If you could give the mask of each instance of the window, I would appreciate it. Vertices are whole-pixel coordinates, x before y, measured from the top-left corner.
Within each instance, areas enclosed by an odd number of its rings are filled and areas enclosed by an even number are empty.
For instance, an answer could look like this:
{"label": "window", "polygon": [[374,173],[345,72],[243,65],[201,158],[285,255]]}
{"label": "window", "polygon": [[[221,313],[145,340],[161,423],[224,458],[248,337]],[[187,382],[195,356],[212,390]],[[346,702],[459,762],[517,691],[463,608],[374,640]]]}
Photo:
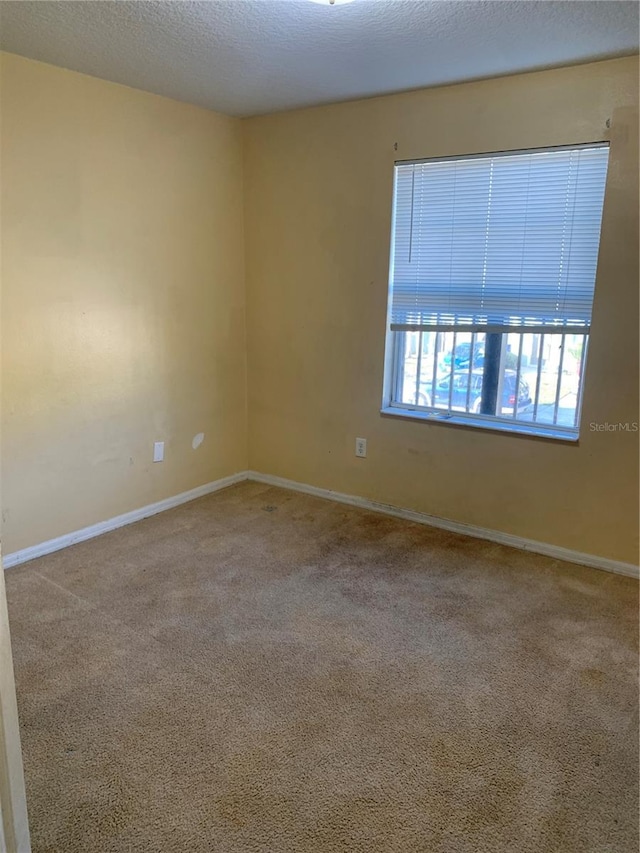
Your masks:
{"label": "window", "polygon": [[608,143],[397,163],[395,173],[384,412],[573,439],[577,439],[591,317],[608,158]]}

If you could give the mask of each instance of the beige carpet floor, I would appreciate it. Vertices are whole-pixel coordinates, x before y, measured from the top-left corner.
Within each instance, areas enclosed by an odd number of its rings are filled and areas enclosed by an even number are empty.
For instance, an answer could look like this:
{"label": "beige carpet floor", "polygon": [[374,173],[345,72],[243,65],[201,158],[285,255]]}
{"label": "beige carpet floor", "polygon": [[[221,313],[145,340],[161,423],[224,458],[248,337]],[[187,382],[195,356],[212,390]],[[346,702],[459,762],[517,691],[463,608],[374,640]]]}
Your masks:
{"label": "beige carpet floor", "polygon": [[34,853],[131,853],[135,851],[206,853],[633,853],[638,850],[637,585],[635,581],[255,483],[246,483],[6,572]]}

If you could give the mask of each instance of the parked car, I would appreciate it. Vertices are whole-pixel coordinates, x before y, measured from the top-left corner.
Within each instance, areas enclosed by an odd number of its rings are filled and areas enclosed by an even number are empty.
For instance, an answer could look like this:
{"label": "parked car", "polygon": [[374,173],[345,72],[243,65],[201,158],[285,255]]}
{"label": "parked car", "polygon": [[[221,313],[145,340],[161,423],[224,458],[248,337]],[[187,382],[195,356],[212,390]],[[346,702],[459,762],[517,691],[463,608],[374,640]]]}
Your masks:
{"label": "parked car", "polygon": [[[454,369],[461,369],[468,368],[471,356],[471,342],[460,342],[455,349],[455,356],[453,352],[447,353],[443,359],[443,363],[447,368],[451,368],[452,358],[454,365]],[[473,367],[482,367],[484,363],[485,351],[485,343],[481,341],[475,343],[473,350]]]}
{"label": "parked car", "polygon": [[[469,404],[469,412],[480,413],[482,393],[483,370],[476,369],[469,371],[454,372],[452,381],[450,372],[437,380],[435,386],[435,394],[431,393],[430,383],[423,383],[419,395],[419,404],[425,406],[447,407],[451,398],[451,408],[460,411],[467,411],[467,396]],[[502,386],[502,398],[501,411],[497,414],[512,414],[516,403],[516,371],[510,370],[505,370]],[[531,405],[532,400],[528,383],[521,376],[518,381],[518,388],[517,411],[521,412]]]}

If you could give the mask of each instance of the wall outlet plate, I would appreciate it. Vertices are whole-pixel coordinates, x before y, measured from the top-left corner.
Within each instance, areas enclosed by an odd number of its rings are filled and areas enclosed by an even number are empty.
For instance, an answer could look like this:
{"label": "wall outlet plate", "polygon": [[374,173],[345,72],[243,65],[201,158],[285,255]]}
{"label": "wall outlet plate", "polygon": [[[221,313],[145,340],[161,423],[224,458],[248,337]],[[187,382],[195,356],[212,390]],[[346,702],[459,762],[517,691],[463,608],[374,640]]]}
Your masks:
{"label": "wall outlet plate", "polygon": [[360,458],[366,458],[367,454],[367,439],[363,438],[356,438],[355,451],[355,455]]}
{"label": "wall outlet plate", "polygon": [[155,462],[162,462],[164,459],[164,441],[159,441],[154,443],[153,460]]}

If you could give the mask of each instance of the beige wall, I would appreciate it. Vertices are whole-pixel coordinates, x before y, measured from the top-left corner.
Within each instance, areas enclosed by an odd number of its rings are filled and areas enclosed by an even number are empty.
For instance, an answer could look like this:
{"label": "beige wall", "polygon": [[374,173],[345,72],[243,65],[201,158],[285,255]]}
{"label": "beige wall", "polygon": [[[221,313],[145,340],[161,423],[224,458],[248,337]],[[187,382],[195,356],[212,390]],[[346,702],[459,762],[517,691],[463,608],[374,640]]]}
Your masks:
{"label": "beige wall", "polygon": [[[211,112],[4,53],[1,67],[2,167],[2,405],[3,547],[5,554],[159,500],[247,467],[241,122]],[[153,440],[166,441],[166,462],[152,464]],[[205,432],[205,442],[195,452],[190,443],[198,432]]]}
{"label": "beige wall", "polygon": [[[627,59],[281,114],[242,122],[147,94],[6,54],[2,58],[2,285],[4,552],[9,553],[244,469],[252,469],[630,563],[637,560],[637,433],[590,433],[588,423],[638,421],[637,59]],[[379,413],[382,383],[393,160],[598,140],[611,134],[612,151],[580,445],[383,418]],[[166,440],[166,462],[151,463],[153,440]],[[369,438],[368,459],[354,458],[355,435]],[[247,455],[246,352],[249,359],[249,451]],[[194,452],[190,440],[202,431],[206,442]],[[245,347],[245,261],[248,311]],[[244,135],[244,233],[242,131]]]}
{"label": "beige wall", "polygon": [[[257,470],[601,556],[636,563],[638,554],[637,536],[638,434],[589,432],[589,422],[638,422],[638,320],[637,57],[578,67],[424,91],[253,119],[245,123],[245,206],[250,467]],[[393,160],[565,144],[605,139],[611,136],[611,153],[580,445],[381,417],[379,413],[382,388]],[[354,456],[355,436],[368,438],[368,459],[360,460]]]}

